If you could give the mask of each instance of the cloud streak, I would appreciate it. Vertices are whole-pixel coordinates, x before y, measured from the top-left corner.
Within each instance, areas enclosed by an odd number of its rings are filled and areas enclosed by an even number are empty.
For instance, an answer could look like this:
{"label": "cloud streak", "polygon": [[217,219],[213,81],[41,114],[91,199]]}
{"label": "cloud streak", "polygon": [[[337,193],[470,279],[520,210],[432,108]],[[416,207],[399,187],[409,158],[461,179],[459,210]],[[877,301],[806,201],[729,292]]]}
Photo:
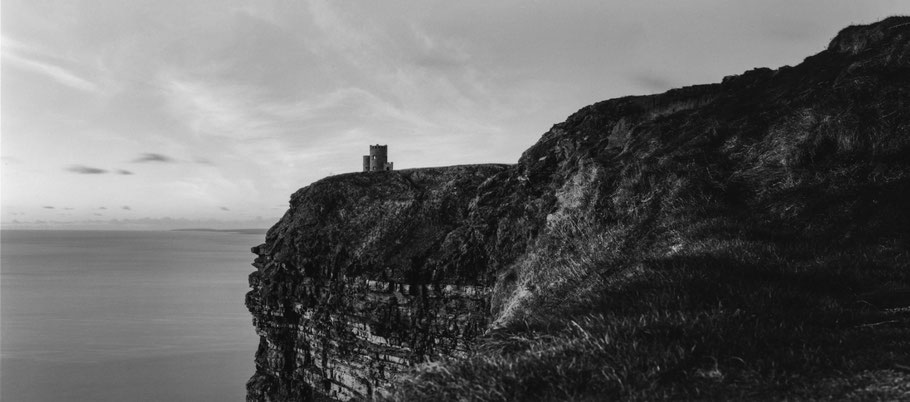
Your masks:
{"label": "cloud streak", "polygon": [[107,170],[98,168],[81,165],[74,165],[67,168],[67,171],[79,174],[86,174],[90,175],[103,174],[107,173]]}
{"label": "cloud streak", "polygon": [[133,160],[133,163],[172,163],[176,160],[166,155],[156,153],[144,153],[139,157]]}
{"label": "cloud streak", "polygon": [[191,79],[164,74],[160,78],[160,85],[164,90],[163,94],[168,102],[168,106],[172,114],[179,117],[194,134],[206,136],[227,136],[237,139],[246,139],[263,137],[274,132],[276,127],[275,119],[260,112],[257,105],[266,103],[268,98],[260,89],[254,87]]}
{"label": "cloud streak", "polygon": [[53,80],[62,85],[78,90],[90,92],[99,92],[100,89],[98,85],[67,68],[48,61],[43,61],[27,53],[38,53],[37,49],[7,37],[2,37],[3,45],[4,43],[2,57],[14,67],[42,75]]}

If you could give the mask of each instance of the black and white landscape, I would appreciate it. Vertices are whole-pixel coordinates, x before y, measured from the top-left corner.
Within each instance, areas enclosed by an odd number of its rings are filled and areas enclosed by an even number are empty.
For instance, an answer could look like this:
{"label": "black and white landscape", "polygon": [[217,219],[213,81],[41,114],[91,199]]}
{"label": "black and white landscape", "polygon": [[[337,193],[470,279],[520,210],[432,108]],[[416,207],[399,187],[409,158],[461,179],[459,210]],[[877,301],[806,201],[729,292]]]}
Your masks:
{"label": "black and white landscape", "polygon": [[720,2],[379,2],[87,1],[67,2],[5,1],[2,16],[2,207],[0,211],[0,399],[13,401],[232,400],[266,401],[353,400],[910,400],[910,13],[910,5],[896,1]]}

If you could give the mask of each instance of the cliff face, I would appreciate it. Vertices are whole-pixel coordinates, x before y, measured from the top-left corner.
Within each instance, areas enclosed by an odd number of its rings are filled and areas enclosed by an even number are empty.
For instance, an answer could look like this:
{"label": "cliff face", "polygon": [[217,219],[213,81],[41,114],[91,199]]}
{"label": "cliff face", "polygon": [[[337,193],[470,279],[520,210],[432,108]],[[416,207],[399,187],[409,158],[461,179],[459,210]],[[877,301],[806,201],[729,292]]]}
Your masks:
{"label": "cliff face", "polygon": [[268,233],[266,243],[253,248],[256,271],[249,276],[252,289],[246,300],[262,342],[256,355],[257,373],[248,383],[250,400],[294,400],[311,398],[316,393],[342,399],[371,395],[376,387],[387,383],[394,374],[410,363],[466,354],[471,341],[485,330],[489,316],[489,282],[484,265],[483,238],[476,236],[467,223],[479,185],[507,168],[500,165],[484,165],[341,175],[328,178],[296,192],[286,215]]}
{"label": "cliff face", "polygon": [[[910,286],[910,56],[910,18],[894,17],[872,25],[846,28],[822,52],[793,67],[753,70],[718,83],[677,89],[658,95],[619,98],[587,106],[553,127],[513,165],[470,166],[342,175],[325,179],[295,193],[288,212],[253,251],[257,256],[247,301],[262,339],[257,354],[257,372],[248,384],[249,400],[294,400],[326,395],[342,399],[374,395],[407,366],[448,356],[465,357],[464,363],[447,363],[443,370],[422,371],[398,388],[397,399],[456,397],[466,392],[479,399],[513,398],[658,397],[731,397],[729,389],[749,382],[757,389],[787,389],[778,376],[811,371],[873,369],[872,360],[887,361],[895,356],[843,341],[854,335],[843,321],[862,326],[868,312],[857,306],[857,295]],[[524,336],[537,324],[553,330],[567,325],[577,331],[545,339],[571,339],[552,352],[572,361],[536,365],[548,349],[536,339],[499,349],[494,363],[468,351],[503,344],[499,339]],[[764,339],[804,339],[815,332],[824,342],[789,354],[805,353],[801,361],[783,367]],[[747,314],[754,323],[695,331],[689,322],[722,322]],[[565,382],[583,381],[567,389],[542,374],[553,365],[561,374],[582,370]],[[617,339],[639,333],[640,337],[599,344],[595,352],[572,349],[595,339]],[[648,355],[640,350],[656,338],[655,351],[683,341],[671,354]],[[874,338],[880,348],[906,351],[899,338]],[[836,348],[846,344],[866,357],[849,357]],[[910,305],[898,297],[884,297],[890,307]],[[533,365],[527,381],[511,373]],[[655,335],[676,327],[674,338],[662,339]],[[584,360],[607,352],[584,371]],[[666,394],[654,393],[653,383],[665,384]],[[840,360],[809,356],[841,355]],[[613,321],[598,324],[608,314]]]}

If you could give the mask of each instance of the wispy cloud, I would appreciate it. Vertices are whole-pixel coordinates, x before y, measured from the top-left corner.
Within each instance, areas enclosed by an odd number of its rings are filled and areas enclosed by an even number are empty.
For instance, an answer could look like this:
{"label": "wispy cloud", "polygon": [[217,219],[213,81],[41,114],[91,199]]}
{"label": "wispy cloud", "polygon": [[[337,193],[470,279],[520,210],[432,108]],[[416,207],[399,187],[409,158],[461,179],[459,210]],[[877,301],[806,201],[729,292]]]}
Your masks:
{"label": "wispy cloud", "polygon": [[51,57],[42,54],[41,50],[37,48],[7,37],[2,37],[3,48],[2,57],[9,62],[12,66],[48,77],[61,84],[79,90],[91,92],[99,92],[100,88],[97,84],[81,76],[71,69],[66,67],[58,60],[50,61]]}
{"label": "wispy cloud", "polygon": [[121,207],[122,210],[132,210],[130,206],[126,205]]}
{"label": "wispy cloud", "polygon": [[72,165],[65,170],[75,173],[82,174],[103,174],[107,173],[107,170],[98,168],[81,165]]}
{"label": "wispy cloud", "polygon": [[204,81],[180,78],[165,74],[160,77],[161,83],[173,114],[180,117],[195,134],[227,136],[246,138],[261,136],[263,129],[269,127],[272,122],[256,115],[254,105],[263,101],[263,97],[252,87],[208,83]]}
{"label": "wispy cloud", "polygon": [[224,206],[222,206],[219,208],[223,211],[230,211],[230,209]]}
{"label": "wispy cloud", "polygon": [[122,175],[133,175],[134,173],[128,170],[121,169],[117,169],[116,172],[117,174]]}
{"label": "wispy cloud", "polygon": [[43,206],[44,209],[55,209],[55,207],[53,206]]}
{"label": "wispy cloud", "polygon": [[[476,69],[471,52],[457,40],[436,34],[418,24],[392,29],[379,29],[362,15],[347,12],[335,2],[311,1],[308,9],[321,47],[319,53],[324,59],[346,65],[350,92],[337,91],[334,95],[354,98],[365,113],[342,116],[362,119],[359,127],[369,131],[386,130],[390,133],[417,132],[438,135],[459,134],[461,138],[472,135],[483,136],[501,131],[497,119],[502,117],[503,98],[509,94],[491,90],[489,79]],[[319,98],[332,99],[321,93]],[[321,113],[329,116],[331,110]]]}
{"label": "wispy cloud", "polygon": [[139,157],[133,160],[134,163],[150,163],[148,162],[157,163],[171,163],[176,161],[172,158],[166,155],[155,153],[144,153]]}

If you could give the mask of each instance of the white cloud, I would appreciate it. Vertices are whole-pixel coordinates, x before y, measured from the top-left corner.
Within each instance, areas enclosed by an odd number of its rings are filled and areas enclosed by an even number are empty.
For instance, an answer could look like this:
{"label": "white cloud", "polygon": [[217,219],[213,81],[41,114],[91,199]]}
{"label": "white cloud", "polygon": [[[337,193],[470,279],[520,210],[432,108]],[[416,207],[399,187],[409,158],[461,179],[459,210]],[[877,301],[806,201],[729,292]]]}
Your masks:
{"label": "white cloud", "polygon": [[13,66],[28,71],[39,74],[52,79],[60,84],[76,89],[89,92],[99,92],[101,88],[97,84],[81,76],[72,70],[54,62],[38,60],[41,58],[49,58],[45,55],[42,57],[41,51],[38,48],[29,46],[7,37],[0,38],[3,49],[2,58]]}
{"label": "white cloud", "polygon": [[257,136],[263,128],[268,126],[269,122],[254,115],[249,106],[255,104],[256,95],[253,88],[236,86],[232,87],[216,86],[200,81],[177,78],[170,74],[164,74],[159,78],[169,110],[176,116],[180,117],[183,121],[194,133],[205,135],[228,136],[235,138],[247,138]]}

